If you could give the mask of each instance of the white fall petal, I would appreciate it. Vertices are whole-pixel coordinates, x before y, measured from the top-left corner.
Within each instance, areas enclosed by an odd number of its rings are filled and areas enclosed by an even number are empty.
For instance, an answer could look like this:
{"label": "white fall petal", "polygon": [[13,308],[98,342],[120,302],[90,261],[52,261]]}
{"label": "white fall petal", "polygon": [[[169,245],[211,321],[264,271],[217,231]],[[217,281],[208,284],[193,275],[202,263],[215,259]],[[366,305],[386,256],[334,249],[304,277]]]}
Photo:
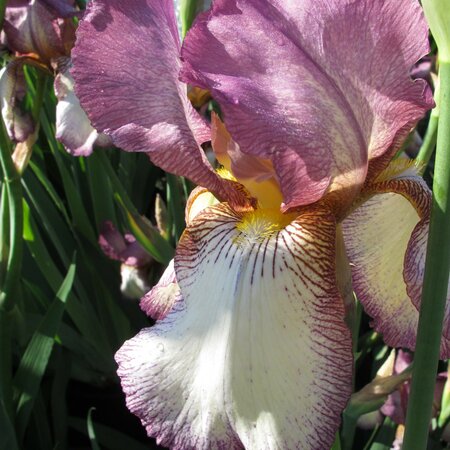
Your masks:
{"label": "white fall petal", "polygon": [[139,416],[149,435],[156,437],[158,442],[173,449],[219,450],[244,448],[255,450],[285,449],[322,450],[331,446],[340,422],[340,414],[351,394],[352,354],[350,333],[344,322],[344,306],[336,285],[335,268],[335,221],[329,213],[312,208],[289,223],[276,224],[269,215],[259,212],[239,214],[222,204],[206,209],[194,219],[181,239],[175,260],[176,275],[183,297],[163,320],[125,343],[116,355],[122,384],[130,410]]}
{"label": "white fall petal", "polygon": [[[393,180],[385,185],[398,192],[377,192],[345,220],[342,226],[347,254],[352,267],[353,287],[366,312],[373,318],[373,327],[382,335],[385,343],[393,347],[405,347],[414,351],[419,313],[421,290],[423,279],[428,228],[428,199],[431,195],[423,180],[410,178],[399,182]],[[447,306],[444,335],[441,342],[441,357],[446,360],[450,354],[450,344],[448,337],[449,310]]]}

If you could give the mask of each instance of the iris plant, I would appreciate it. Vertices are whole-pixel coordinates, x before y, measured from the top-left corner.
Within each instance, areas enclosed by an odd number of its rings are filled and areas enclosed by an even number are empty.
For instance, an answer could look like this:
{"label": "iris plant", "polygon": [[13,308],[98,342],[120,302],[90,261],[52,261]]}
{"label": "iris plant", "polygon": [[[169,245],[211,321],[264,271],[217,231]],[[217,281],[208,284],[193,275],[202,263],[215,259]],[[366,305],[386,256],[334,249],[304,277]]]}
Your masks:
{"label": "iris plant", "polygon": [[[125,150],[146,152],[154,163],[167,171],[187,177],[201,186],[191,194],[186,211],[187,227],[178,245],[176,255],[160,282],[143,300],[143,309],[159,319],[154,327],[145,329],[123,345],[116,356],[128,406],[162,445],[177,449],[294,449],[324,449],[330,447],[340,422],[340,415],[352,391],[352,338],[347,322],[351,322],[354,292],[373,320],[372,324],[390,346],[414,349],[432,194],[409,160],[394,157],[413,126],[433,105],[431,91],[425,80],[411,80],[410,68],[428,52],[428,31],[419,3],[414,0],[245,0],[216,0],[210,10],[200,15],[181,46],[172,0],[98,0],[90,4],[80,27],[73,55],[76,92],[94,127],[110,136],[115,144]],[[192,108],[187,96],[187,83],[209,91],[220,106],[225,123],[213,115],[211,126]],[[205,157],[201,145],[210,140],[222,169],[215,172]],[[447,311],[440,357],[450,357],[450,329]]]}

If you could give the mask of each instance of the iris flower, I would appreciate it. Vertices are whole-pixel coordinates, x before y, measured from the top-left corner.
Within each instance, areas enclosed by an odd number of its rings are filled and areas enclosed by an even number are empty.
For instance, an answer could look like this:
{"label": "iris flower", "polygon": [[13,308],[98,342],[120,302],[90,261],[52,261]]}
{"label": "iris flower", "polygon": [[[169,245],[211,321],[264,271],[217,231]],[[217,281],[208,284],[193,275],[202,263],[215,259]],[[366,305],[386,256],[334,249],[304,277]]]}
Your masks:
{"label": "iris flower", "polygon": [[154,260],[137,241],[135,237],[130,233],[121,234],[110,221],[105,221],[100,228],[99,245],[103,252],[108,258],[121,262],[120,272],[121,274],[121,291],[127,298],[139,298],[149,290],[149,272]]}
{"label": "iris flower", "polygon": [[[430,207],[430,192],[409,161],[399,159],[388,165],[411,129],[434,103],[426,81],[410,79],[410,68],[428,52],[428,32],[419,3],[414,0],[215,0],[210,10],[200,15],[181,46],[172,0],[98,0],[91,3],[80,26],[73,55],[75,90],[93,125],[126,151],[145,151],[154,163],[169,172],[188,177],[200,186],[191,194],[186,211],[187,227],[178,244],[175,259],[159,283],[143,300],[143,309],[159,318],[155,326],[144,330],[123,345],[116,356],[127,405],[160,444],[176,449],[329,449],[352,389],[352,338],[345,320],[351,313],[351,286],[388,345],[414,349]],[[211,129],[188,102],[186,83],[210,91],[223,112],[224,124],[214,116]],[[210,140],[224,169],[215,172],[206,159],[200,144]],[[441,351],[442,357],[448,357],[450,332],[447,313]]]}

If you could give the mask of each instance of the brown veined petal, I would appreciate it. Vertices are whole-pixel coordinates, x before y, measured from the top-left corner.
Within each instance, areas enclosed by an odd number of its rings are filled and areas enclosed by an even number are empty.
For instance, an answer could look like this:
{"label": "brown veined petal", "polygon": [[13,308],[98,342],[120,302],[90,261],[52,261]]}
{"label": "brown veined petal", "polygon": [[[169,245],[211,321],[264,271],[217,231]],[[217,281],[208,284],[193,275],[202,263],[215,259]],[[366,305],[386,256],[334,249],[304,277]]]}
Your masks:
{"label": "brown veined petal", "polygon": [[[406,347],[414,351],[420,303],[428,229],[431,194],[423,179],[408,173],[371,185],[365,193],[371,196],[348,217],[342,223],[346,248],[352,268],[354,290],[366,311],[373,319],[373,327],[383,335],[384,341],[389,345],[395,347]],[[441,343],[441,359],[450,357],[449,324],[450,309],[448,300],[445,317],[444,334]]]}
{"label": "brown veined petal", "polygon": [[72,54],[74,68],[70,70],[75,80],[75,91],[94,128],[111,136],[115,144],[125,150],[146,152],[154,163],[166,171],[187,177],[196,183],[208,188],[220,198],[241,205],[247,205],[249,200],[234,188],[234,183],[220,178],[211,167],[200,145],[210,138],[209,127],[193,108],[187,97],[187,86],[178,80],[180,65],[179,55],[180,45],[172,0],[134,0],[130,3],[119,0],[99,0],[90,3],[77,31],[77,41]]}
{"label": "brown veined petal", "polygon": [[281,217],[277,210],[238,214],[223,203],[206,209],[195,217],[180,241],[175,260],[176,275],[184,301],[177,303],[164,319],[124,344],[116,356],[128,406],[141,420],[149,435],[155,436],[160,444],[176,449],[247,449],[258,450],[285,449],[322,450],[331,446],[340,421],[340,415],[351,393],[352,357],[350,333],[344,322],[344,306],[336,285],[335,268],[335,221],[330,213],[317,209],[303,212],[297,217]]}

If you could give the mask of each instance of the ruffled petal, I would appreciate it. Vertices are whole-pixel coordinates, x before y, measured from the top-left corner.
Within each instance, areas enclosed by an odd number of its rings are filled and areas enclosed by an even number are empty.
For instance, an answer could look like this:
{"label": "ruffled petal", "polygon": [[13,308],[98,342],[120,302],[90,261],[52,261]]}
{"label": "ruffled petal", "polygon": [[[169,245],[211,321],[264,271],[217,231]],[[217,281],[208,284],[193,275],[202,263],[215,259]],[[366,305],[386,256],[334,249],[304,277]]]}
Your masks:
{"label": "ruffled petal", "polygon": [[174,266],[174,260],[171,260],[158,283],[145,295],[141,298],[140,305],[141,309],[150,317],[156,320],[160,320],[164,318],[176,303],[183,301],[179,286],[177,282]]}
{"label": "ruffled petal", "polygon": [[96,131],[92,126],[86,114],[81,107],[79,101],[74,92],[73,87],[74,81],[68,70],[65,71],[58,73],[55,79],[54,84],[55,93],[58,100],[56,111],[56,137],[64,146],[69,153],[75,156],[89,156],[93,151],[95,145],[102,147],[112,146],[110,137]]}
{"label": "ruffled petal", "polygon": [[[429,226],[429,220],[423,220],[417,225],[412,234],[405,256],[404,279],[407,286],[407,290],[408,294],[416,308],[419,309],[421,300],[422,290],[424,275]],[[450,339],[450,280],[447,292],[447,300],[444,317],[443,332],[446,339]]]}
{"label": "ruffled petal", "polygon": [[349,199],[364,181],[368,159],[378,157],[399,141],[398,134],[405,134],[433,103],[430,89],[424,80],[412,81],[409,77],[411,66],[428,51],[428,31],[420,6],[415,0],[388,0],[383,2],[339,0],[312,0],[297,2],[278,0],[220,0],[215,2],[211,11],[201,15],[184,41],[182,55],[184,62],[182,75],[185,81],[210,90],[224,111],[226,125],[242,152],[271,160],[277,173],[287,208],[317,201],[326,191],[346,189]]}
{"label": "ruffled petal", "polygon": [[3,27],[6,44],[11,51],[23,55],[31,54],[35,55],[42,61],[47,64],[54,58],[69,55],[75,40],[75,25],[71,19],[62,19],[74,14],[69,14],[70,9],[75,13],[73,6],[74,2],[70,0],[62,0],[59,7],[55,8],[55,1],[49,0],[9,0],[5,13],[5,18]]}
{"label": "ruffled petal", "polygon": [[[370,186],[365,194],[372,196],[354,211],[342,224],[346,248],[352,268],[354,290],[366,311],[373,319],[373,327],[383,335],[384,341],[389,345],[395,347],[404,347],[414,350],[416,337],[426,244],[431,193],[422,179],[408,174]],[[441,344],[441,358],[450,357],[450,346],[447,329]],[[447,328],[449,312],[447,307],[446,318]]]}
{"label": "ruffled petal", "polygon": [[340,421],[340,413],[345,406],[351,392],[352,364],[351,336],[344,322],[344,305],[336,286],[335,271],[335,224],[333,216],[318,209],[303,213],[297,218],[276,218],[273,212],[236,213],[224,204],[207,208],[195,218],[179,243],[175,263],[176,275],[184,300],[176,304],[165,319],[126,342],[116,355],[123,389],[126,394],[128,407],[139,416],[149,435],[157,437],[158,442],[173,449],[215,450],[244,448],[261,450],[298,448],[322,450],[331,446]]}
{"label": "ruffled petal", "polygon": [[77,34],[77,43],[72,53],[74,67],[71,72],[76,82],[76,92],[82,106],[96,129],[111,136],[115,144],[125,150],[147,152],[154,163],[167,171],[190,178],[196,183],[206,187],[223,199],[247,204],[233,189],[230,182],[219,178],[208,162],[200,144],[210,139],[210,129],[189,103],[186,85],[178,80],[180,65],[179,57],[180,45],[172,0],[135,0],[132,7],[121,0],[98,0],[89,4],[84,20],[80,24]]}

